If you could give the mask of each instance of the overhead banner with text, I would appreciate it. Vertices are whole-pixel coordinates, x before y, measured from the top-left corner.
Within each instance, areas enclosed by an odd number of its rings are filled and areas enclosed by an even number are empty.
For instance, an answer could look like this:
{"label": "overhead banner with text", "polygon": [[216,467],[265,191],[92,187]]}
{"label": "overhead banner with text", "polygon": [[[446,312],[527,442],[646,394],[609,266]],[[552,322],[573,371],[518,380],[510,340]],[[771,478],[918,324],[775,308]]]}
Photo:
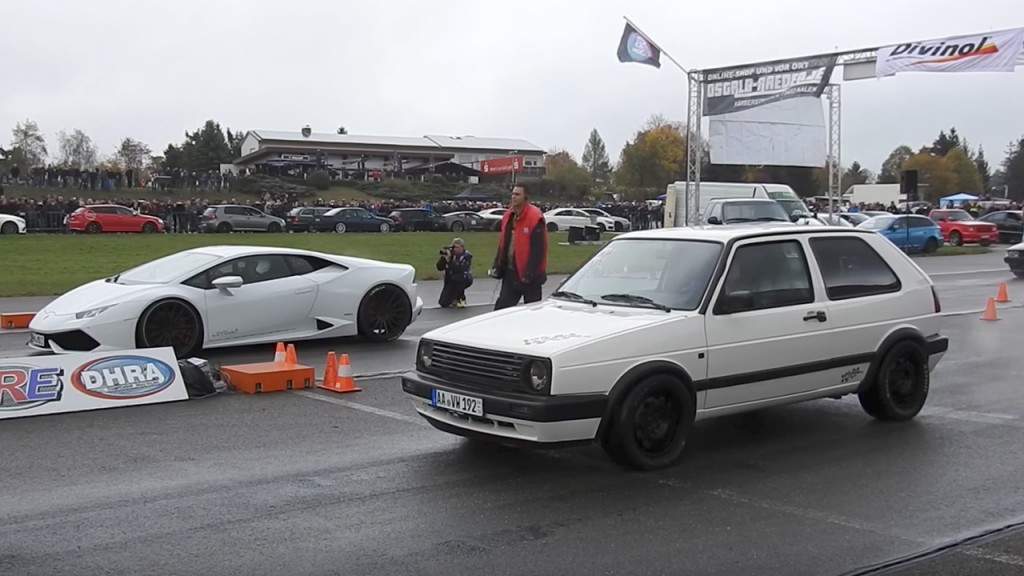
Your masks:
{"label": "overhead banner with text", "polygon": [[957,36],[925,41],[913,42],[881,48],[877,52],[875,70],[877,77],[891,76],[903,72],[1013,72],[1024,50],[1024,27],[1001,31]]}
{"label": "overhead banner with text", "polygon": [[710,159],[713,164],[819,167],[827,164],[827,134],[825,118],[820,97],[828,86],[839,57],[831,55],[795,59],[709,70],[704,73],[703,100],[703,115],[711,117],[709,131]]}

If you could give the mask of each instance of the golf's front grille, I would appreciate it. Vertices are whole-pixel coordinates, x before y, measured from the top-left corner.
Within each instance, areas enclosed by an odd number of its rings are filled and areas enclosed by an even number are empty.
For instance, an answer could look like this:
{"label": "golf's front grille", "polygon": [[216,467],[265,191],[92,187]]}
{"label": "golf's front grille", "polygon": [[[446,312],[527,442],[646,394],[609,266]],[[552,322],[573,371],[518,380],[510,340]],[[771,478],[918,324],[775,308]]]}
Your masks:
{"label": "golf's front grille", "polygon": [[429,373],[450,378],[458,382],[476,385],[490,389],[498,389],[516,391],[522,391],[521,371],[526,358],[515,354],[477,349],[469,347],[442,343],[435,343],[432,350],[430,367],[425,370]]}

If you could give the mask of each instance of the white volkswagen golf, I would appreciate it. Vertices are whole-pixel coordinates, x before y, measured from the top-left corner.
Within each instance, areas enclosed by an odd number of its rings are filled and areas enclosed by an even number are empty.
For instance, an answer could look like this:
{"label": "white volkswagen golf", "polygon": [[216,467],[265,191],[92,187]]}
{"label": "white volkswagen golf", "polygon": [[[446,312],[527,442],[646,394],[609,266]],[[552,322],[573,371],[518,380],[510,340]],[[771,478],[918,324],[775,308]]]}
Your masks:
{"label": "white volkswagen golf", "polygon": [[616,462],[648,471],[666,467],[679,460],[694,421],[797,402],[855,394],[868,415],[885,420],[910,420],[920,412],[928,395],[930,374],[947,350],[949,340],[941,334],[940,303],[929,276],[889,241],[874,232],[843,227],[714,227],[646,230],[624,234],[609,242],[543,302],[490,313],[431,331],[420,340],[415,370],[402,376],[403,389],[423,417],[436,428],[454,434],[539,445],[598,441]]}

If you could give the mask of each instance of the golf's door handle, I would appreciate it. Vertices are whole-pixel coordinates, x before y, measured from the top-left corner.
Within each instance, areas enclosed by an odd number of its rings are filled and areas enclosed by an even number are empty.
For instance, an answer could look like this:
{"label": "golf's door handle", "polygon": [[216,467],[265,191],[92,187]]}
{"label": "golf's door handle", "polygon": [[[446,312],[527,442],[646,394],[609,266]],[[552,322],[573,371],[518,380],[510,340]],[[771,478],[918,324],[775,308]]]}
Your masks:
{"label": "golf's door handle", "polygon": [[824,322],[828,319],[825,311],[822,311],[818,311],[812,312],[807,313],[804,317],[804,321],[811,321],[816,320],[820,322]]}

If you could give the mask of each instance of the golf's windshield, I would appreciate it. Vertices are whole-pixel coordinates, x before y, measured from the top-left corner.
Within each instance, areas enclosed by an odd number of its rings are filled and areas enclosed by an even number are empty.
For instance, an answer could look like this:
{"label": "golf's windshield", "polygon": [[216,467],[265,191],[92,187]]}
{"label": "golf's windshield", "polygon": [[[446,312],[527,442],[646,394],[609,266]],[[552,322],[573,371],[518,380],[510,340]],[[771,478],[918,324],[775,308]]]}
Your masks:
{"label": "golf's windshield", "polygon": [[896,218],[892,216],[879,216],[868,219],[857,226],[859,228],[874,230],[880,230],[888,228],[895,220]]}
{"label": "golf's windshield", "polygon": [[746,222],[773,221],[789,222],[790,218],[784,208],[776,202],[763,201],[759,202],[751,202],[729,202],[724,204],[723,219],[725,224]]}
{"label": "golf's windshield", "polygon": [[553,294],[551,298],[575,301],[591,301],[596,304],[649,308],[669,308],[679,310],[694,310],[699,307],[723,248],[721,243],[692,241],[630,239],[613,241],[602,249]]}
{"label": "golf's windshield", "polygon": [[198,269],[219,259],[216,255],[198,252],[181,252],[157,259],[126,271],[116,276],[117,282],[139,284],[168,282],[181,275]]}

